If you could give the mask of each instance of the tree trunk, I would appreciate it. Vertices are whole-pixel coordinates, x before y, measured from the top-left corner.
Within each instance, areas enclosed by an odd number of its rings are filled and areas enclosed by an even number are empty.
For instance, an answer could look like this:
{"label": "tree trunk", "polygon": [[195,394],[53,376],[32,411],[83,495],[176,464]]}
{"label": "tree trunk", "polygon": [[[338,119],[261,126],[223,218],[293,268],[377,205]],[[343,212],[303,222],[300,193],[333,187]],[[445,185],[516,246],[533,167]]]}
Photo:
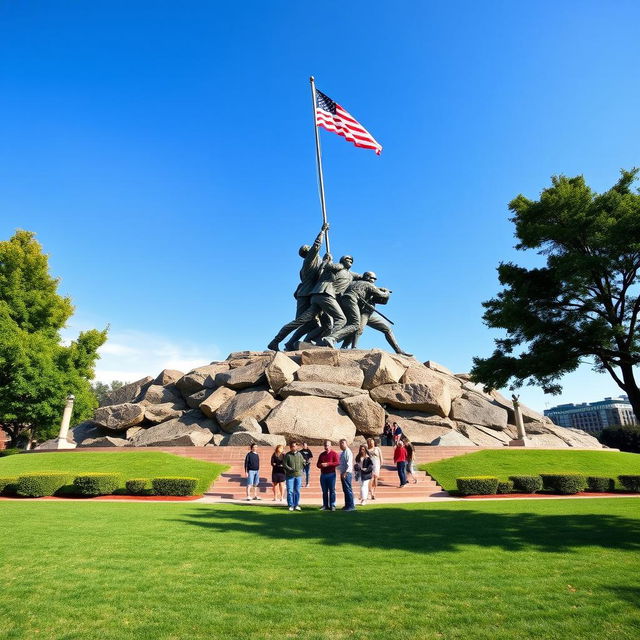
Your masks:
{"label": "tree trunk", "polygon": [[636,422],[640,423],[640,391],[635,380],[633,370],[633,366],[625,364],[619,366],[622,376],[624,384],[624,389],[628,397],[636,418]]}

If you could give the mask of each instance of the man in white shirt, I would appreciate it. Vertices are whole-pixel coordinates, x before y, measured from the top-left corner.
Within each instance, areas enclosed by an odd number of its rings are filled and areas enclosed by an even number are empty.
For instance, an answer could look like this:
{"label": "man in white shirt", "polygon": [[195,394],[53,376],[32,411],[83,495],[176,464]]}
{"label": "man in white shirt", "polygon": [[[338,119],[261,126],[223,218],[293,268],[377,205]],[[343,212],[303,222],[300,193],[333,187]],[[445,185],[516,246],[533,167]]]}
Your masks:
{"label": "man in white shirt", "polygon": [[346,439],[340,439],[339,444],[341,450],[339,468],[342,487],[344,495],[345,503],[343,510],[348,511],[356,511],[355,507],[352,486],[352,481],[354,465],[353,452],[348,448]]}

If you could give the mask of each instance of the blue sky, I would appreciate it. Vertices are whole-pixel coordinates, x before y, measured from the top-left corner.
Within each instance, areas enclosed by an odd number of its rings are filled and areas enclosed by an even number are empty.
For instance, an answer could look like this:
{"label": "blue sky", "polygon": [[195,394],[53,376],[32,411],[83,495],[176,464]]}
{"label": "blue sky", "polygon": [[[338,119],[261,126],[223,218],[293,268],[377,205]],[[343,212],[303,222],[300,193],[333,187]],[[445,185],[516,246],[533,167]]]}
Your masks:
{"label": "blue sky", "polygon": [[[320,225],[308,76],[314,73],[318,88],[352,112],[385,147],[381,156],[354,147],[332,133],[321,132],[333,255],[353,254],[355,271],[376,270],[380,285],[395,290],[386,312],[394,319],[400,344],[423,360],[433,359],[458,372],[469,370],[473,355],[489,355],[496,335],[481,323],[482,302],[499,291],[495,268],[502,259],[533,265],[539,258],[516,252],[507,204],[518,192],[535,198],[554,174],[583,175],[596,190],[609,188],[621,169],[638,165],[640,94],[638,79],[640,5],[635,2],[324,2],[320,4],[293,2],[217,2],[6,0],[0,3],[0,237],[6,239],[18,228],[33,229],[51,257],[51,269],[77,308],[66,334],[72,338],[81,328],[112,326],[98,369],[100,379],[135,378],[167,366],[188,367],[222,357],[237,349],[261,349],[293,313],[300,244],[312,241]],[[620,392],[610,380],[585,368],[565,378],[565,392],[558,398],[525,387],[522,400],[539,410],[562,401],[590,401]],[[379,333],[368,330],[361,345],[386,347]]]}

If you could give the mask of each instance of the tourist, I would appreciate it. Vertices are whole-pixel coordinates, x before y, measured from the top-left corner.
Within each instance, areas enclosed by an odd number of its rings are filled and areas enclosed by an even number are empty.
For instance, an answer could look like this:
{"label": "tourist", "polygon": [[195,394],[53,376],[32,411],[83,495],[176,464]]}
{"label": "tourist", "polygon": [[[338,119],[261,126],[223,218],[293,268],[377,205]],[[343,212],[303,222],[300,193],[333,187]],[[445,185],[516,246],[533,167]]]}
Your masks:
{"label": "tourist", "polygon": [[313,457],[313,453],[308,447],[307,443],[303,442],[303,447],[300,452],[304,460],[303,472],[305,480],[305,488],[309,486],[310,470],[311,464],[311,460]]}
{"label": "tourist", "polygon": [[359,480],[360,486],[360,505],[365,506],[369,490],[369,484],[373,474],[373,462],[365,445],[361,445],[357,456],[356,456],[354,468],[357,480]]}
{"label": "tourist", "polygon": [[336,482],[336,469],[339,464],[339,458],[337,453],[331,449],[331,440],[325,440],[323,447],[323,451],[319,456],[316,466],[320,469],[320,482],[323,498],[323,505],[320,510],[328,510],[335,511],[336,494],[335,490]]}
{"label": "tourist", "polygon": [[377,446],[373,438],[367,438],[367,445],[368,449],[373,465],[372,478],[369,486],[370,496],[372,500],[376,500],[376,492],[382,464],[384,464],[383,456],[381,448]]}
{"label": "tourist", "polygon": [[387,446],[393,446],[393,428],[389,421],[389,417],[387,414],[385,417],[385,421],[382,438],[383,438],[383,444]]}
{"label": "tourist", "polygon": [[283,445],[277,445],[271,457],[273,493],[273,500],[276,502],[284,502],[284,485],[286,477],[283,464],[284,460]]}
{"label": "tourist", "polygon": [[340,475],[345,504],[343,508],[344,511],[355,511],[355,507],[353,495],[352,481],[354,466],[353,454],[348,447],[346,439],[340,439],[339,444],[341,451],[339,465]]}
{"label": "tourist", "polygon": [[[256,450],[256,443],[251,443],[249,450],[245,457],[244,466],[245,473],[247,474],[247,486],[246,491],[247,495],[246,500],[262,500],[258,495],[259,475],[259,455]],[[252,487],[254,491],[254,498],[251,497],[251,491]]]}
{"label": "tourist", "polygon": [[404,487],[407,483],[406,476],[406,470],[407,452],[403,443],[402,440],[398,440],[394,450],[394,463],[396,463],[397,471],[400,481],[400,488]]}
{"label": "tourist", "polygon": [[289,511],[301,511],[299,504],[301,484],[302,484],[302,476],[304,461],[303,457],[297,448],[297,442],[290,442],[290,450],[285,454],[283,464],[285,470],[286,478],[287,500]]}
{"label": "tourist", "polygon": [[403,434],[403,432],[400,426],[395,422],[393,422],[393,444],[395,445],[401,438]]}
{"label": "tourist", "polygon": [[403,439],[405,445],[405,449],[407,454],[406,469],[406,475],[411,477],[412,483],[415,484],[417,483],[417,479],[415,474],[416,470],[414,462],[415,462],[415,449],[411,442],[405,436]]}

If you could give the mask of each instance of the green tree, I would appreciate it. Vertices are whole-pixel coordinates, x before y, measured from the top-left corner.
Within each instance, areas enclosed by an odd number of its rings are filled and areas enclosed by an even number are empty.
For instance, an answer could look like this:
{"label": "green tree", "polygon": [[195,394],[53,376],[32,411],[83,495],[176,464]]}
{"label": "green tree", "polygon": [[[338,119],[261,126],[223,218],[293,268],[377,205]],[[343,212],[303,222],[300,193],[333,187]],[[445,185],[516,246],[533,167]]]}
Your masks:
{"label": "green tree", "polygon": [[109,384],[97,381],[91,385],[94,394],[98,402],[98,406],[102,406],[106,400],[109,393],[118,389],[125,385],[126,383],[118,380],[114,380]]}
{"label": "green tree", "polygon": [[18,230],[10,240],[0,242],[0,425],[9,434],[11,446],[15,446],[22,437],[45,439],[56,435],[67,394],[75,394],[74,420],[81,420],[90,416],[97,403],[89,382],[93,377],[98,348],[106,341],[107,331],[90,330],[80,333],[77,339],[66,346],[62,344],[60,332],[74,311],[70,298],[60,296],[57,292],[59,281],[49,275],[48,259],[32,232]]}
{"label": "green tree", "polygon": [[582,176],[571,178],[556,176],[535,202],[520,194],[510,204],[519,250],[534,250],[546,259],[545,266],[529,269],[510,263],[501,263],[498,268],[499,280],[503,288],[496,297],[484,303],[484,321],[490,328],[506,329],[506,338],[495,340],[496,348],[490,358],[474,358],[473,378],[488,387],[499,388],[511,384],[511,390],[526,384],[541,386],[546,393],[556,394],[561,391],[560,378],[586,361],[593,363],[596,371],[608,373],[628,396],[636,416],[640,419],[640,394],[633,370],[640,360],[637,325],[640,306],[638,271],[640,264],[640,195],[631,188],[638,170],[622,171],[619,181],[607,191],[598,195],[587,186]]}

